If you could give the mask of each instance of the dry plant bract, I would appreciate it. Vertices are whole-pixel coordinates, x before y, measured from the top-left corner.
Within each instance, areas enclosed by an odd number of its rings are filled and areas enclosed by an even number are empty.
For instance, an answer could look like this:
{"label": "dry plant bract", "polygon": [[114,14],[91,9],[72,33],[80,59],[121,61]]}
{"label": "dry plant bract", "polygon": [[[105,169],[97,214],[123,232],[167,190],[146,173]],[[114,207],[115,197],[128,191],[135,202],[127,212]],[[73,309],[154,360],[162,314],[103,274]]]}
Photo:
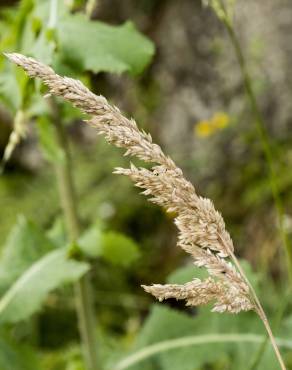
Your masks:
{"label": "dry plant bract", "polygon": [[209,276],[206,280],[195,279],[183,285],[169,284],[165,285],[155,284],[151,286],[142,286],[146,291],[152,294],[161,301],[168,298],[173,298],[185,300],[187,305],[195,306],[213,302],[213,311],[235,313],[242,311],[254,310],[261,318],[267,330],[282,369],[286,369],[279,352],[265,314],[253,288],[246,277],[234,253],[234,248],[230,235],[226,230],[224,220],[211,201],[198,195],[190,182],[186,180],[181,169],[167,156],[157,144],[153,143],[150,135],[138,129],[136,122],[123,116],[119,109],[109,104],[104,97],[93,94],[79,81],[58,75],[49,67],[32,59],[19,54],[5,54],[9,59],[24,69],[32,77],[40,77],[49,88],[49,94],[60,96],[91,116],[88,123],[96,128],[97,132],[104,135],[108,142],[126,149],[125,155],[134,156],[144,161],[153,163],[152,169],[138,168],[132,164],[128,169],[116,168],[114,173],[129,176],[138,188],[143,189],[143,194],[150,197],[150,201],[164,207],[167,211],[176,213],[175,223],[179,232],[178,245],[191,255],[196,266],[207,269]]}

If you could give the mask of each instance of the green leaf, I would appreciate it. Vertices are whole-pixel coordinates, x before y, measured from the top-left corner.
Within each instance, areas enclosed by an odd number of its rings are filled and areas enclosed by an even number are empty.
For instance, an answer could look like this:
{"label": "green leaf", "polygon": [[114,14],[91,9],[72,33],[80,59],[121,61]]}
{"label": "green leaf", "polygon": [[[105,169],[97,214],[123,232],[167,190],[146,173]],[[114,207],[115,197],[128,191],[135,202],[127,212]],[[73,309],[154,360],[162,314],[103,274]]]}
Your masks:
{"label": "green leaf", "polygon": [[[154,47],[151,41],[141,34],[137,30],[131,22],[127,22],[123,25],[119,26],[110,26],[101,22],[95,21],[89,21],[84,15],[78,14],[76,15],[66,16],[58,26],[58,37],[60,58],[66,64],[73,66],[79,71],[86,70],[90,70],[94,72],[111,72],[118,73],[127,72],[134,75],[141,73],[151,60],[154,53]],[[83,51],[86,45],[86,52]]]}
{"label": "green leaf", "polygon": [[0,71],[0,99],[3,103],[10,111],[15,113],[18,110],[24,108],[31,97],[32,90],[31,87],[32,81],[29,81],[28,77],[23,71],[18,68],[14,66],[10,65],[8,60],[4,60],[3,67]]}
{"label": "green leaf", "polygon": [[49,251],[53,250],[54,246],[52,242],[49,241],[41,230],[33,223],[21,216],[10,233],[2,251],[0,262],[0,293],[7,288],[16,279],[33,263]]}
{"label": "green leaf", "polygon": [[50,13],[50,1],[42,1],[40,2],[35,2],[26,16],[24,24],[22,33],[21,42],[19,46],[20,52],[26,55],[30,55],[42,62],[46,64],[51,64],[55,47],[54,40],[51,33],[47,28],[48,21],[48,17]]}
{"label": "green leaf", "polygon": [[0,98],[3,104],[7,107],[13,112],[17,111],[21,105],[21,93],[20,88],[14,72],[14,67],[6,65],[4,69],[1,70],[0,77]]}
{"label": "green leaf", "polygon": [[0,337],[0,349],[1,347],[0,356],[0,370],[36,370],[40,369],[39,362],[37,356],[32,349],[27,346],[13,343],[9,340],[3,337]]}
{"label": "green leaf", "polygon": [[68,259],[66,249],[60,249],[49,253],[39,260],[30,266],[2,297],[0,301],[0,323],[13,323],[25,319],[38,310],[39,310],[48,293],[54,289],[60,287],[66,283],[70,283],[79,279],[89,268],[88,264]]}
{"label": "green leaf", "polygon": [[[136,351],[150,345],[164,341],[178,339],[186,341],[191,337],[197,336],[202,338],[210,338],[217,333],[217,338],[221,334],[226,336],[247,333],[257,336],[265,337],[261,322],[254,313],[243,313],[239,315],[218,314],[212,313],[207,310],[200,310],[199,313],[193,316],[169,308],[165,305],[155,305],[152,310],[139,334],[136,344],[134,348]],[[202,344],[195,347],[189,346],[182,346],[172,351],[159,351],[153,356],[136,365],[129,367],[133,370],[149,369],[154,363],[156,368],[163,370],[198,370],[209,364],[227,363],[233,368],[237,370],[245,370],[252,356],[256,353],[261,344],[241,341],[222,341],[218,340],[216,344]],[[274,370],[277,366],[276,360],[270,347],[269,347],[263,361],[264,367],[260,367],[261,370]],[[230,368],[227,365],[223,368]]]}
{"label": "green leaf", "polygon": [[[212,346],[221,343],[238,343],[243,344],[247,343],[254,344],[262,344],[265,340],[265,335],[247,334],[249,333],[227,334],[217,333],[219,334],[212,334],[191,336],[187,336],[175,339],[162,341],[153,345],[147,346],[135,352],[112,366],[113,370],[124,370],[130,368],[135,364],[140,363],[146,359],[157,354],[169,351],[173,351],[185,347],[205,345]],[[278,345],[291,350],[292,348],[292,341],[279,338],[277,338]],[[197,348],[194,348],[195,351]]]}
{"label": "green leaf", "polygon": [[120,233],[110,231],[102,234],[102,256],[113,265],[117,265],[127,267],[133,263],[139,256],[139,252],[137,244],[130,238]]}
{"label": "green leaf", "polygon": [[87,229],[79,239],[77,244],[83,253],[90,258],[102,257],[108,262],[114,265],[125,267],[127,267],[133,263],[139,256],[139,252],[138,245],[129,237],[120,233],[112,231],[103,231],[100,224],[96,224]]}
{"label": "green leaf", "polygon": [[[18,46],[24,34],[23,30],[26,24],[27,19],[32,9],[34,4],[34,0],[23,0],[19,2],[17,11],[14,9],[6,8],[3,15],[3,9],[1,9],[1,18],[5,20],[5,32],[1,33],[0,47],[2,51],[8,51],[8,49],[15,50],[15,46]],[[5,13],[6,17],[2,17]]]}
{"label": "green leaf", "polygon": [[57,248],[62,248],[67,242],[67,234],[64,219],[61,217],[57,217],[51,227],[46,233],[47,236]]}
{"label": "green leaf", "polygon": [[[142,330],[139,335],[137,343],[137,348],[142,348],[147,345],[162,341],[168,339],[173,339],[185,336],[194,335],[199,332],[200,320],[197,320],[192,317],[180,312],[167,308],[169,307],[155,305]],[[159,364],[159,368],[171,370],[196,370],[205,363],[205,359],[220,361],[225,355],[221,348],[213,348],[212,354],[208,354],[208,348],[204,347],[200,347],[197,351],[192,348],[180,348],[173,352],[170,352],[159,354],[154,358],[149,359],[150,364],[154,361]],[[140,369],[139,365],[132,367],[136,370]]]}
{"label": "green leaf", "polygon": [[61,148],[57,145],[56,138],[55,129],[52,124],[46,116],[40,116],[37,121],[37,126],[40,146],[45,157],[49,162],[56,163],[63,163],[65,159],[64,153]]}
{"label": "green leaf", "polygon": [[102,255],[102,233],[101,229],[98,225],[94,225],[86,230],[79,239],[78,241],[78,245],[82,252],[90,258],[96,258]]}
{"label": "green leaf", "polygon": [[48,34],[44,31],[42,31],[35,41],[32,49],[30,52],[36,59],[44,63],[49,65],[52,63],[54,50],[55,46],[53,42],[48,38]]}

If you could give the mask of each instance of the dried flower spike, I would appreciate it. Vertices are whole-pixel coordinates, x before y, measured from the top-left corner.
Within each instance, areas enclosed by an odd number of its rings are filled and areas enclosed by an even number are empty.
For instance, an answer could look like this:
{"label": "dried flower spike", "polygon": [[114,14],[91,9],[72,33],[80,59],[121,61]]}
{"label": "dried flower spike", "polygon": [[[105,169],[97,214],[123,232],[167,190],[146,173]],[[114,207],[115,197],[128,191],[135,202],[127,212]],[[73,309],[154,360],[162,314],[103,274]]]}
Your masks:
{"label": "dried flower spike", "polygon": [[[206,268],[213,278],[205,281],[200,281],[200,289],[196,290],[196,301],[194,297],[194,288],[188,285],[180,287],[186,293],[182,296],[189,302],[200,304],[211,301],[215,302],[214,310],[221,312],[227,311],[231,313],[253,309],[253,303],[250,297],[249,287],[231,263],[226,263],[225,258],[230,256],[234,249],[231,238],[225,229],[225,225],[222,217],[215,209],[211,201],[197,195],[192,184],[185,179],[182,172],[171,159],[166,156],[158,145],[154,144],[150,135],[140,131],[135,122],[124,117],[118,109],[110,105],[105,98],[93,94],[78,81],[57,75],[52,69],[30,58],[24,57],[18,54],[6,55],[17,64],[21,66],[33,77],[41,77],[50,90],[50,94],[62,96],[87,113],[92,114],[93,118],[89,121],[97,130],[99,134],[103,134],[109,142],[126,149],[126,155],[135,156],[147,162],[156,163],[151,169],[137,168],[132,164],[129,169],[117,168],[114,173],[128,175],[138,187],[142,188],[145,195],[151,196],[150,200],[177,214],[175,221],[179,231],[179,246],[191,254],[197,266]],[[145,289],[155,295],[155,286]],[[171,298],[171,289],[164,297]],[[214,288],[210,290],[212,281]],[[236,294],[237,299],[233,300]]]}
{"label": "dried flower spike", "polygon": [[213,311],[236,313],[241,311],[254,310],[262,319],[270,338],[282,369],[286,369],[271,331],[267,318],[254,290],[245,275],[235,255],[232,241],[229,234],[226,230],[224,220],[211,201],[198,195],[190,182],[185,179],[182,172],[170,158],[164,154],[159,145],[153,143],[150,135],[138,129],[136,122],[123,116],[118,108],[111,106],[104,97],[95,95],[91,92],[79,81],[57,75],[51,68],[21,54],[5,54],[9,59],[24,69],[32,77],[40,77],[48,87],[50,94],[60,96],[93,117],[87,122],[95,127],[99,135],[103,134],[108,142],[126,149],[125,155],[135,156],[140,159],[153,164],[152,169],[138,168],[131,164],[130,168],[116,168],[115,173],[129,176],[136,186],[143,189],[143,194],[150,196],[149,200],[163,207],[168,211],[176,213],[175,223],[179,232],[178,245],[191,255],[196,265],[202,268],[206,268],[210,276],[205,280],[196,279],[183,285],[168,284],[162,285],[142,286],[146,291],[152,294],[161,301],[168,298],[185,299],[187,305],[195,306],[213,302]]}

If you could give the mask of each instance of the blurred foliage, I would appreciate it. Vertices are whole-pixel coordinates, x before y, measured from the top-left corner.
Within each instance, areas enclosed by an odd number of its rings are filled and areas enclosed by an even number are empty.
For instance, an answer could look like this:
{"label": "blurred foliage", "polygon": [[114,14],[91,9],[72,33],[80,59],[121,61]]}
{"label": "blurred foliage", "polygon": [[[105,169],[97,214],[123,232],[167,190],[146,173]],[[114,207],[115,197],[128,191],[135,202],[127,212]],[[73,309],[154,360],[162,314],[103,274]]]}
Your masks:
{"label": "blurred foliage", "polygon": [[[11,215],[6,224],[2,224],[2,236],[6,233],[16,215],[15,210],[37,221],[38,225],[22,216],[18,219],[2,249],[1,264],[1,278],[0,321],[5,330],[22,333],[25,322],[29,323],[32,316],[50,302],[52,292],[59,288],[58,299],[66,301],[72,311],[71,293],[62,290],[64,285],[78,280],[89,268],[89,261],[98,261],[102,264],[111,265],[115,268],[129,268],[139,257],[138,245],[129,237],[117,231],[111,231],[101,225],[103,214],[92,208],[92,203],[101,204],[106,200],[103,185],[99,184],[99,192],[91,191],[97,181],[101,181],[102,171],[94,173],[85,167],[94,167],[85,153],[82,163],[82,151],[74,149],[81,165],[82,176],[78,177],[78,164],[75,169],[76,177],[80,179],[77,186],[83,199],[81,212],[86,230],[77,245],[69,245],[62,220],[59,216],[59,208],[56,191],[48,192],[48,184],[53,173],[45,168],[37,178],[32,174],[13,178],[13,173],[1,178],[3,206]],[[64,2],[23,0],[16,7],[2,9],[0,49],[4,51],[17,51],[29,55],[54,66],[58,72],[76,76],[89,85],[88,72],[111,72],[118,73],[127,72],[132,75],[140,74],[149,62],[154,52],[153,44],[137,30],[130,21],[120,26],[111,26],[101,22],[92,21],[81,11],[77,13]],[[16,147],[24,137],[22,128],[35,122],[41,151],[44,159],[52,164],[64,162],[64,154],[57,144],[55,128],[51,123],[51,108],[42,98],[43,89],[39,82],[29,81],[26,75],[18,69],[11,66],[9,62],[2,56],[1,61],[0,93],[1,103],[15,116],[12,133],[4,153],[4,166],[11,157]],[[3,337],[5,353],[1,354],[2,369],[21,369],[20,361],[28,361],[30,368],[37,369],[39,365],[37,359],[29,361],[20,345],[10,349],[7,335]],[[62,362],[59,362],[57,353],[52,357],[56,359],[56,367],[65,365],[69,369],[84,369],[82,357],[79,349],[72,355],[60,356]],[[81,116],[78,111],[58,101],[59,119],[70,124]],[[34,332],[31,327],[28,333],[28,341],[33,344]],[[54,362],[49,361],[45,368],[55,368]],[[19,322],[18,326],[8,326],[3,324]],[[43,228],[50,224],[53,226],[46,232]],[[10,194],[19,194],[12,201]],[[30,197],[27,185],[29,180],[31,192]],[[15,361],[8,362],[9,357],[15,357]],[[31,128],[25,127],[25,133],[29,132]],[[20,112],[22,117],[20,126],[19,121]],[[88,50],[84,54],[84,44]],[[35,209],[39,211],[39,216],[35,214]],[[90,176],[84,176],[85,170]],[[28,201],[26,205],[22,198]],[[101,220],[97,224],[96,218]],[[41,209],[40,204],[46,207]]]}
{"label": "blurred foliage", "polygon": [[50,291],[66,283],[77,281],[89,268],[87,264],[71,260],[68,257],[66,249],[60,249],[46,254],[44,257],[39,259],[28,268],[8,289],[2,297],[0,303],[0,313],[1,317],[0,322],[3,323],[7,322],[12,323],[25,319],[31,316],[34,312],[38,310]]}

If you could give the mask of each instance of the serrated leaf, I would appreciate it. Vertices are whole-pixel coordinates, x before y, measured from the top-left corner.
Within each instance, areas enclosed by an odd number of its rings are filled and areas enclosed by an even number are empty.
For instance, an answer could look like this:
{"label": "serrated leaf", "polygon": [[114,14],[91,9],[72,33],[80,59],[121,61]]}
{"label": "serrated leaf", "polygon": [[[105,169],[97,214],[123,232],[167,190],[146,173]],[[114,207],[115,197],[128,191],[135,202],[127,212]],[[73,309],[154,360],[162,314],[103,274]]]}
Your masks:
{"label": "serrated leaf", "polygon": [[4,291],[16,279],[34,262],[48,252],[54,250],[54,245],[47,239],[42,230],[39,229],[35,224],[21,216],[11,231],[3,248],[0,260],[0,293]]}
{"label": "serrated leaf", "polygon": [[[154,53],[154,47],[151,41],[141,34],[130,21],[120,26],[111,26],[101,22],[95,21],[90,21],[83,15],[66,16],[59,24],[58,29],[59,52],[63,62],[75,67],[78,71],[85,70],[89,70],[95,72],[111,72],[118,73],[127,72],[134,75],[140,74],[150,61]],[[86,45],[86,53],[83,51]]]}
{"label": "serrated leaf", "polygon": [[88,264],[68,259],[66,249],[60,249],[49,253],[29,267],[10,288],[2,297],[0,301],[0,323],[13,323],[28,318],[30,315],[39,310],[48,293],[66,283],[74,282],[79,279],[89,268]]}

